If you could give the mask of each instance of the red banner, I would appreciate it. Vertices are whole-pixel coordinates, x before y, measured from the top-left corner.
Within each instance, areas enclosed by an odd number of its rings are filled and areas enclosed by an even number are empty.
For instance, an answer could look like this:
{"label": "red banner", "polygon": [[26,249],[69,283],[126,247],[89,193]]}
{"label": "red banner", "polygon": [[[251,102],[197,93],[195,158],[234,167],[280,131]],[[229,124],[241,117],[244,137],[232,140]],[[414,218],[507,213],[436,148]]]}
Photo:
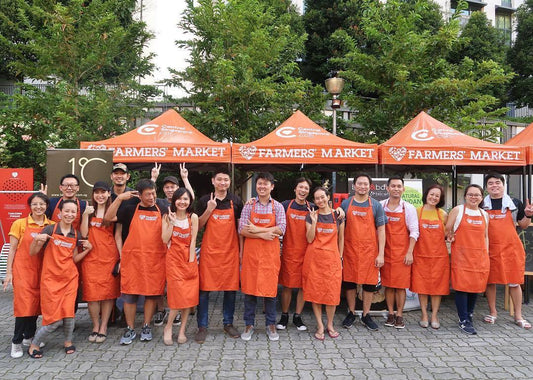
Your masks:
{"label": "red banner", "polygon": [[31,193],[17,193],[17,191],[33,191],[33,169],[0,169],[0,191],[4,192],[0,194],[0,218],[2,229],[2,235],[5,239],[4,243],[9,242],[8,234],[12,224],[16,220],[29,215],[29,208],[27,205],[27,200]]}

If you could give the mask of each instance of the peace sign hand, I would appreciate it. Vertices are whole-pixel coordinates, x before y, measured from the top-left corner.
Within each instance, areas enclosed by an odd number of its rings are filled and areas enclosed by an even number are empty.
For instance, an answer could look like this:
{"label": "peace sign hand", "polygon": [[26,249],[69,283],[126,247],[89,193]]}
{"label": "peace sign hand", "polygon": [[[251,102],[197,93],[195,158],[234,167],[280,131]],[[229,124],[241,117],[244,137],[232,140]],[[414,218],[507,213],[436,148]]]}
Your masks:
{"label": "peace sign hand", "polygon": [[185,168],[185,163],[181,163],[179,164],[180,168],[180,175],[182,179],[183,180],[187,178],[188,178],[188,169]]}
{"label": "peace sign hand", "polygon": [[317,223],[318,218],[318,214],[316,209],[310,209],[308,206],[309,215],[311,219],[312,223]]}
{"label": "peace sign hand", "polygon": [[210,196],[210,200],[207,203],[207,210],[211,212],[216,208],[217,204],[216,200],[215,200],[213,192],[212,192]]}
{"label": "peace sign hand", "polygon": [[158,165],[156,161],[155,164],[153,168],[151,170],[151,177],[152,181],[156,182],[157,179],[159,175],[161,167],[161,164]]}
{"label": "peace sign hand", "polygon": [[170,205],[168,208],[168,217],[170,222],[173,223],[176,221],[176,213],[171,211]]}
{"label": "peace sign hand", "polygon": [[526,203],[524,211],[526,216],[528,217],[532,217],[533,215],[533,205],[529,203],[529,199],[526,199]]}

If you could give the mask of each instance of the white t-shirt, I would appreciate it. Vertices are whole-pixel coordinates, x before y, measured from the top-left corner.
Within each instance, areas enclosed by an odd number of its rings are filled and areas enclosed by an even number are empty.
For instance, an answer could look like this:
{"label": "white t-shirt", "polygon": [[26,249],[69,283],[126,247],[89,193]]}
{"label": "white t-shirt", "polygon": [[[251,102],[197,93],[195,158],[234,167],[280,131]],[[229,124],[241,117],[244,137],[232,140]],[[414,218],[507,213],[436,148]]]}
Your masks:
{"label": "white t-shirt", "polygon": [[470,216],[478,216],[483,215],[485,219],[486,223],[488,223],[488,213],[481,209],[472,210],[472,209],[467,208],[463,205],[460,205],[459,209],[457,210],[459,211],[453,227],[453,231],[455,232],[459,226],[461,221],[464,214],[465,213]]}

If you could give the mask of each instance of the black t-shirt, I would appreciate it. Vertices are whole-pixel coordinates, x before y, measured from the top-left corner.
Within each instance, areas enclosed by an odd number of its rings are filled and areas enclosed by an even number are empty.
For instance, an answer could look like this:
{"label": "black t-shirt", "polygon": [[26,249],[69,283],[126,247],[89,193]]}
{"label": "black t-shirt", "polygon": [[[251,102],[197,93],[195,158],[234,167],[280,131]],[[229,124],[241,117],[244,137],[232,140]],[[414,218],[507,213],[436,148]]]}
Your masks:
{"label": "black t-shirt", "polygon": [[[525,208],[522,202],[516,198],[512,198],[513,203],[514,203],[517,208],[517,222],[521,220],[525,217]],[[501,210],[502,208],[502,198],[496,199],[492,199],[491,197],[491,206],[492,206],[491,210]]]}
{"label": "black t-shirt", "polygon": [[[236,195],[228,192],[225,198],[222,200],[215,198],[217,204],[216,209],[221,210],[226,210],[231,208],[231,200],[233,203],[236,228],[238,228],[238,221],[240,218],[243,207],[243,203],[241,199]],[[206,211],[208,202],[210,199],[211,195],[210,193],[203,196],[197,201],[196,210],[196,214],[200,217]]]}
{"label": "black t-shirt", "polygon": [[308,208],[313,209],[315,208],[315,205],[311,202],[307,202],[303,205],[300,204],[295,201],[291,203],[292,200],[286,200],[282,202],[282,206],[283,206],[286,213],[290,204],[291,204],[291,209],[297,210],[300,211],[308,211]]}
{"label": "black t-shirt", "polygon": [[[52,225],[48,225],[44,227],[41,231],[42,234],[46,234],[50,236],[52,236],[54,232],[58,229],[56,233],[62,235],[62,233],[60,229],[59,224],[54,224]],[[81,235],[78,230],[78,233],[71,225],[71,229],[67,235],[68,238],[76,238],[76,246],[78,246],[81,238]],[[50,240],[48,240],[43,246],[43,248],[45,248]]]}
{"label": "black t-shirt", "polygon": [[[333,214],[329,213],[330,214],[318,214],[318,223],[332,224],[335,223],[337,224],[337,227],[344,221],[339,218],[338,212],[334,211]],[[306,223],[312,224],[311,218],[309,214],[307,214],[306,219]]]}
{"label": "black t-shirt", "polygon": [[[118,194],[115,193],[113,189],[113,186],[111,189],[111,200],[113,201],[117,198]],[[135,190],[131,188],[127,186],[126,185],[124,192],[133,191]]]}
{"label": "black t-shirt", "polygon": [[[122,203],[117,212],[117,223],[122,223],[122,235],[123,243],[125,242],[129,233],[129,228],[137,207],[140,201],[136,198],[132,198],[132,199]],[[159,208],[161,215],[167,214],[168,209],[162,199],[156,199],[156,206],[148,207],[144,207],[139,205],[139,210],[155,211]]]}

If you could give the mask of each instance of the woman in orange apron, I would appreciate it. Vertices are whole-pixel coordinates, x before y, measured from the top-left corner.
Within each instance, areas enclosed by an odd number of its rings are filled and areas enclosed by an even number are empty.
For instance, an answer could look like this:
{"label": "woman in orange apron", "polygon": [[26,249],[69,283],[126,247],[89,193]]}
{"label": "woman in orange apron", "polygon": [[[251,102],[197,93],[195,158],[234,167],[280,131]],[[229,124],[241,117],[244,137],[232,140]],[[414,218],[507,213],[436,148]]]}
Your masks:
{"label": "woman in orange apron", "polygon": [[490,263],[488,253],[488,218],[486,212],[481,209],[483,201],[483,189],[477,185],[469,185],[465,190],[465,204],[456,207],[450,212],[446,226],[447,239],[452,243],[451,258],[451,280],[452,286],[455,291],[455,300],[460,322],[459,325],[463,332],[470,334],[477,334],[473,324],[473,315],[477,294],[484,291],[488,280]]}
{"label": "woman in orange apron", "polygon": [[199,304],[199,279],[198,264],[196,258],[196,240],[198,229],[198,216],[192,212],[191,202],[192,196],[189,190],[185,188],[179,188],[173,195],[169,212],[163,219],[162,236],[163,242],[168,245],[166,256],[167,299],[170,310],[167,323],[165,327],[163,340],[165,345],[173,345],[172,328],[175,317],[181,312],[181,322],[177,342],[181,344],[187,341],[185,332],[190,309]]}
{"label": "woman in orange apron", "polygon": [[50,201],[44,193],[34,193],[29,197],[27,202],[30,209],[30,216],[15,221],[11,227],[9,234],[10,238],[10,248],[8,256],[6,275],[4,282],[4,292],[9,284],[13,284],[13,301],[15,321],[15,328],[12,342],[11,357],[18,358],[23,356],[22,344],[28,346],[35,335],[37,319],[40,313],[40,293],[39,286],[42,261],[42,255],[29,256],[29,248],[34,236],[38,234],[44,226],[54,224],[44,215]]}
{"label": "woman in orange apron", "polygon": [[81,263],[81,270],[83,298],[88,304],[88,309],[93,325],[92,331],[88,338],[90,342],[103,343],[107,338],[107,326],[116,298],[120,296],[120,288],[119,277],[113,275],[114,268],[119,259],[119,253],[114,234],[114,223],[104,223],[103,218],[111,202],[110,186],[102,181],[98,181],[93,185],[92,204],[97,206],[87,206],[83,214],[81,226],[81,235],[88,238],[93,248],[92,252]]}
{"label": "woman in orange apron", "polygon": [[[442,186],[436,184],[429,187],[422,196],[423,206],[417,210],[419,218],[419,237],[414,248],[410,290],[418,294],[422,313],[422,317],[418,324],[425,329],[430,325],[436,330],[441,326],[437,316],[442,296],[449,294],[450,272],[450,260],[445,241],[445,232],[444,227],[447,220],[447,213],[441,209],[445,202]],[[427,311],[429,295],[431,299],[431,325],[429,321]]]}
{"label": "woman in orange apron", "polygon": [[[41,327],[37,332],[27,353],[33,358],[41,358],[43,354],[39,347],[43,340],[63,323],[65,335],[64,348],[67,354],[75,353],[75,348],[72,342],[72,334],[74,327],[74,309],[78,286],[78,274],[76,263],[83,259],[92,248],[90,242],[79,240],[79,233],[73,228],[72,223],[76,218],[78,211],[76,201],[66,200],[60,206],[60,220],[58,224],[45,227],[40,234],[36,235],[30,246],[30,255],[37,255],[44,247],[43,260],[40,283],[40,289],[41,309],[43,318]],[[78,246],[83,248],[78,252]]]}
{"label": "woman in orange apron", "polygon": [[294,199],[282,202],[285,209],[287,225],[285,234],[283,240],[280,271],[278,283],[283,286],[281,294],[281,304],[282,314],[280,319],[276,326],[280,331],[286,329],[289,318],[288,314],[292,296],[292,289],[298,289],[295,311],[293,318],[293,324],[301,331],[307,330],[306,325],[302,322],[301,313],[305,304],[303,297],[302,286],[302,268],[307,245],[307,241],[305,237],[306,231],[306,217],[312,205],[306,200],[309,194],[311,185],[311,181],[305,177],[301,177],[296,180],[295,195]]}
{"label": "woman in orange apron", "polygon": [[344,222],[339,222],[338,215],[332,211],[329,205],[330,196],[325,188],[319,187],[313,191],[314,202],[318,209],[310,212],[306,219],[306,236],[308,244],[303,265],[303,286],[304,300],[311,302],[313,310],[317,323],[317,330],[314,337],[319,340],[324,340],[325,334],[324,325],[322,319],[322,305],[325,305],[328,335],[332,338],[337,338],[340,334],[334,329],[333,322],[336,307],[339,303],[342,280],[342,265],[341,261],[344,243]]}

